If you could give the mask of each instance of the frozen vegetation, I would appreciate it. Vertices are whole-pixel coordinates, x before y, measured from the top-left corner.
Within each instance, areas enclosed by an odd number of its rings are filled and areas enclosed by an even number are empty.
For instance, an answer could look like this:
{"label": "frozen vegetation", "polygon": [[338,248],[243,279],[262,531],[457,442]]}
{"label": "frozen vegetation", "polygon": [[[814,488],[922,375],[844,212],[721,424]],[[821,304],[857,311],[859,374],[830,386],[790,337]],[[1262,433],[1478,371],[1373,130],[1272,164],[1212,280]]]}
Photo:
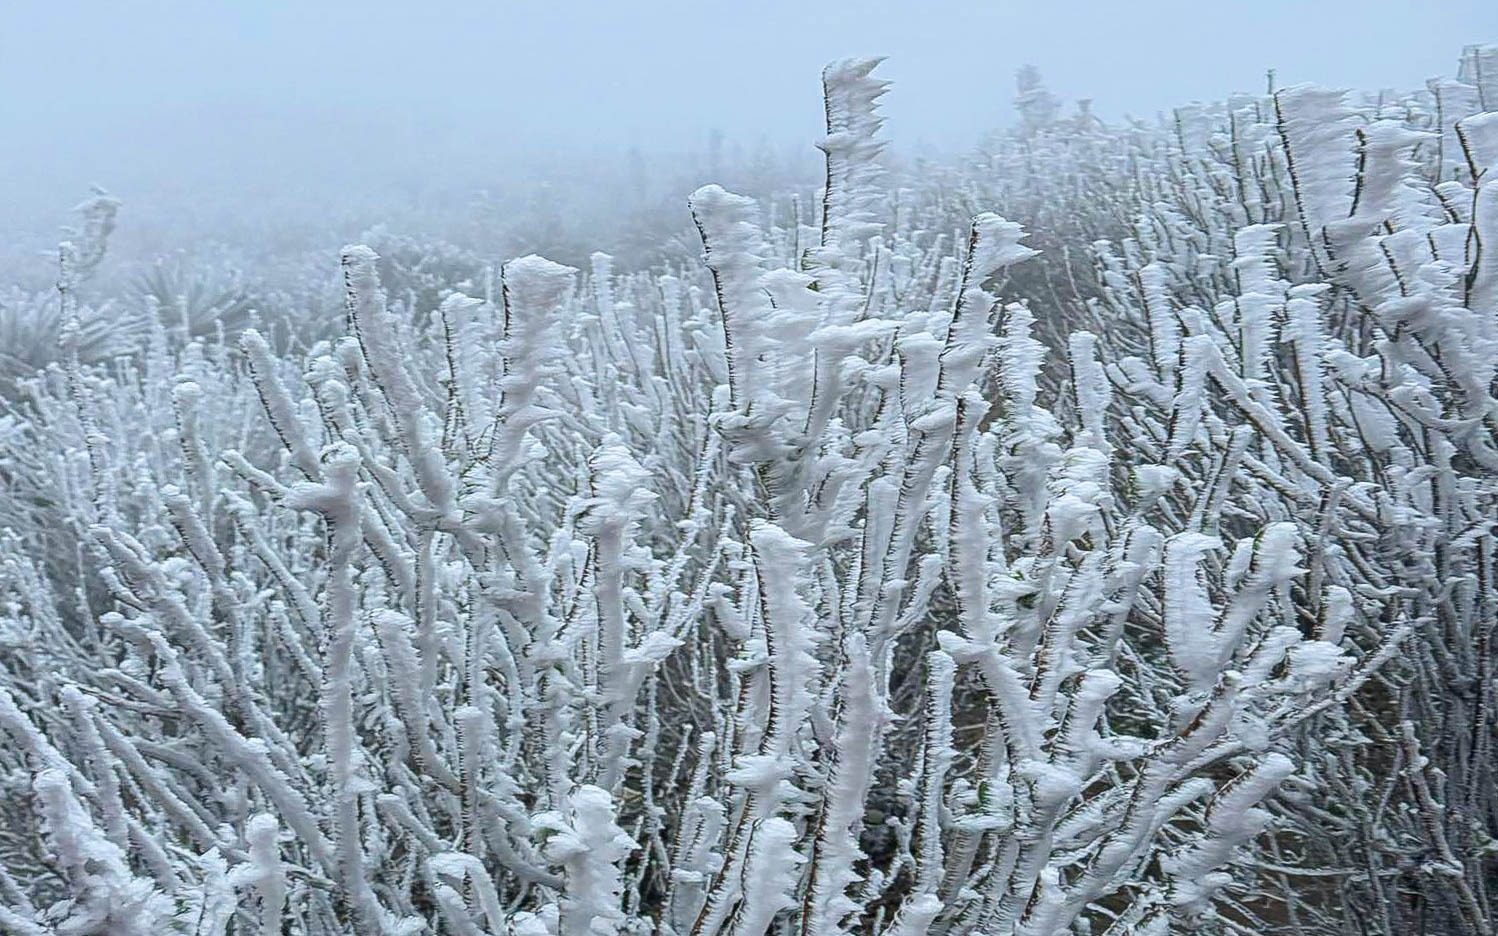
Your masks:
{"label": "frozen vegetation", "polygon": [[831,936],[1493,933],[1498,925],[1498,682],[1498,47],[1467,48],[1456,77],[1377,98],[1300,86],[1179,111],[1159,125],[1114,126],[1060,108],[1033,71],[1020,74],[1020,127],[992,138],[981,158],[896,172],[884,167],[876,61],[841,61],[825,70],[825,185],[813,195],[756,201],[710,184],[692,193],[639,263],[594,253],[581,270],[533,255],[495,264],[479,252],[387,233],[341,250],[341,308],[326,312],[326,270],[288,261],[256,291],[225,269],[159,266],[127,282],[107,269],[118,203],[99,194],[57,256],[56,289],[8,288],[0,307],[0,932],[22,936],[449,934],[453,936]]}

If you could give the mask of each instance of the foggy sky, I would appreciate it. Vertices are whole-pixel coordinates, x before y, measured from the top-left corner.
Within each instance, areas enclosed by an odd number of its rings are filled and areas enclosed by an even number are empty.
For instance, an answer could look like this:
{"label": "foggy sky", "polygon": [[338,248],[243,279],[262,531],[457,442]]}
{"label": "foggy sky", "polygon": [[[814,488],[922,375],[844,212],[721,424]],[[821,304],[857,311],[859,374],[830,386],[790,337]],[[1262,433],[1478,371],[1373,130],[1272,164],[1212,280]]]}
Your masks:
{"label": "foggy sky", "polygon": [[158,212],[187,211],[196,203],[303,193],[334,200],[342,188],[370,197],[437,183],[487,184],[517,165],[580,165],[634,147],[646,155],[699,148],[712,128],[735,140],[809,150],[820,132],[819,69],[827,60],[850,55],[888,55],[882,74],[896,82],[887,99],[888,134],[899,146],[957,148],[1011,119],[1014,71],[1025,62],[1037,64],[1051,89],[1066,101],[1089,96],[1103,117],[1152,116],[1175,105],[1262,89],[1270,66],[1282,85],[1303,81],[1363,89],[1416,87],[1432,75],[1452,74],[1462,44],[1498,41],[1498,2],[1480,0],[1422,3],[1334,0],[1083,2],[738,2],[387,2],[383,0],[202,0],[198,2],[7,0],[0,4],[0,238],[29,234],[43,220],[53,225],[94,181]]}

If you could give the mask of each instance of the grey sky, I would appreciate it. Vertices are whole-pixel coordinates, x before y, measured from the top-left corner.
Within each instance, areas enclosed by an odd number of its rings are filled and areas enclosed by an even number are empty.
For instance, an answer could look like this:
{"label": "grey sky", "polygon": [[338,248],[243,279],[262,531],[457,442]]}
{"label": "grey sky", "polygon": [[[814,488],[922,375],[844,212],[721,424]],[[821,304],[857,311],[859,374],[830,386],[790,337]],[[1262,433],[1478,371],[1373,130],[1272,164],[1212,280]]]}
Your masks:
{"label": "grey sky", "polygon": [[1010,118],[1014,70],[1032,61],[1064,100],[1090,96],[1101,115],[1148,115],[1177,104],[1263,87],[1265,68],[1276,67],[1282,84],[1304,81],[1367,89],[1417,86],[1430,75],[1451,74],[1463,43],[1498,40],[1498,4],[1491,0],[1259,2],[879,2],[485,2],[201,0],[197,2],[8,0],[0,5],[0,233],[13,232],[52,199],[75,200],[90,181],[168,201],[257,190],[268,180],[322,190],[346,173],[376,187],[449,173],[479,178],[518,151],[570,159],[636,146],[645,153],[697,147],[713,127],[735,140],[808,145],[819,134],[818,70],[829,59],[854,54],[889,55],[883,74],[897,83],[887,100],[890,136],[905,145],[961,146]]}

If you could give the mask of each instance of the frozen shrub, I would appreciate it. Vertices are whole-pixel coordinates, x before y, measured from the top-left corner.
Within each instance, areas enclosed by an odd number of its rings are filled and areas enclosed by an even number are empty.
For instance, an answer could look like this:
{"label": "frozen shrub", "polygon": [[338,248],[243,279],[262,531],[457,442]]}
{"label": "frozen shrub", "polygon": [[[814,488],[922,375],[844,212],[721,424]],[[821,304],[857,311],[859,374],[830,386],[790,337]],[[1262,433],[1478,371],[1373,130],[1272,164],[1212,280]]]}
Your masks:
{"label": "frozen shrub", "polygon": [[[15,932],[607,934],[998,934],[1337,931],[1350,917],[1391,935],[1435,919],[1445,932],[1490,933],[1493,720],[1495,267],[1477,245],[1498,242],[1491,177],[1497,121],[1431,109],[1436,90],[1412,96],[1404,117],[1310,88],[1184,113],[1159,132],[1061,123],[1036,83],[1022,101],[1038,118],[997,153],[1038,162],[972,191],[1022,178],[1020,206],[1057,191],[1110,190],[1069,257],[1025,285],[1022,270],[1044,263],[1021,223],[981,209],[952,232],[950,192],[885,189],[874,60],[849,60],[825,71],[827,187],[817,217],[773,224],[753,200],[707,185],[689,199],[703,254],[668,273],[620,273],[603,253],[583,272],[530,255],[477,282],[473,260],[392,241],[403,295],[390,298],[376,249],[343,249],[344,333],[286,355],[261,333],[171,341],[159,327],[140,356],[98,367],[79,352],[82,315],[67,290],[88,254],[63,252],[62,356],[1,426],[11,523],[0,568],[0,904]],[[1438,170],[1426,145],[1450,127],[1465,168]]]}

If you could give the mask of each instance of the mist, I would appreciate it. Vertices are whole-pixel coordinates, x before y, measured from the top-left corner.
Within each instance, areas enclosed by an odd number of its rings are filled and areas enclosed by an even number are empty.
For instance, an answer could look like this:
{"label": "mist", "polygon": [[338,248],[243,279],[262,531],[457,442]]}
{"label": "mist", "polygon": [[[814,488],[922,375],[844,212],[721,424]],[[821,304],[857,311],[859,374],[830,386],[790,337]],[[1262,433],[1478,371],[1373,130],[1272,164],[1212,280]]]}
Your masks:
{"label": "mist", "polygon": [[598,181],[599,171],[634,159],[637,172],[606,186],[626,207],[640,202],[677,204],[723,162],[712,153],[717,138],[735,162],[773,163],[778,178],[815,180],[822,113],[813,89],[823,63],[847,55],[887,55],[884,71],[898,88],[885,107],[890,135],[902,153],[956,152],[1012,121],[1013,73],[1024,62],[1036,65],[1065,106],[1086,97],[1104,119],[1147,118],[1188,101],[1262,90],[1271,67],[1281,85],[1305,81],[1341,88],[1418,87],[1431,75],[1448,73],[1463,40],[1498,28],[1498,9],[1489,3],[1326,2],[975,3],[516,3],[448,2],[413,6],[386,2],[46,3],[23,0],[0,11],[0,235],[7,257],[49,248],[68,208],[97,183],[127,204],[121,250],[135,238],[161,250],[190,231],[212,229],[231,241],[318,227],[417,222],[423,210],[445,212],[481,191],[501,202],[539,187]]}

